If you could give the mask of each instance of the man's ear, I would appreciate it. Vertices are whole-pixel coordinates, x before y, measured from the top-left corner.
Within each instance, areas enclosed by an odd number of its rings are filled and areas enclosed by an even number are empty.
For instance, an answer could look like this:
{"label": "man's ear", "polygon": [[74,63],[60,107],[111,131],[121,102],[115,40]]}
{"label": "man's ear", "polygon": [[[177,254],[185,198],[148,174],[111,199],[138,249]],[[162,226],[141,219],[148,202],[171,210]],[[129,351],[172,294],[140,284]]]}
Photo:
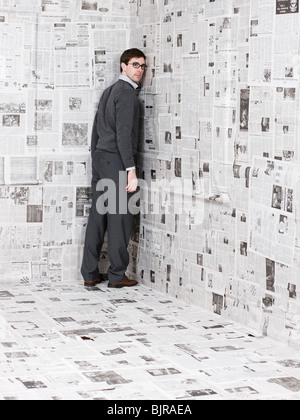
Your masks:
{"label": "man's ear", "polygon": [[126,69],[127,67],[125,63],[121,63],[121,67],[123,72],[126,72]]}

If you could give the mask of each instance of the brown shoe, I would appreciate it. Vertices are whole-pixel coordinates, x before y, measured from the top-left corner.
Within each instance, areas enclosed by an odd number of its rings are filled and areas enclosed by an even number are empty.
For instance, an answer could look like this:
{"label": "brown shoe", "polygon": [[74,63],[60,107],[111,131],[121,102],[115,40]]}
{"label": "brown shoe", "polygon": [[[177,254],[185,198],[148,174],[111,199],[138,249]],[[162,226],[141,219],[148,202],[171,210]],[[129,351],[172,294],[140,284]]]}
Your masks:
{"label": "brown shoe", "polygon": [[128,280],[130,279],[126,278],[121,282],[116,284],[110,283],[108,285],[109,288],[117,288],[132,287],[138,285],[138,282],[133,280]]}
{"label": "brown shoe", "polygon": [[101,275],[97,278],[93,280],[89,281],[85,281],[84,284],[85,287],[94,287],[101,283],[105,281],[107,281],[107,275],[103,274],[99,274]]}

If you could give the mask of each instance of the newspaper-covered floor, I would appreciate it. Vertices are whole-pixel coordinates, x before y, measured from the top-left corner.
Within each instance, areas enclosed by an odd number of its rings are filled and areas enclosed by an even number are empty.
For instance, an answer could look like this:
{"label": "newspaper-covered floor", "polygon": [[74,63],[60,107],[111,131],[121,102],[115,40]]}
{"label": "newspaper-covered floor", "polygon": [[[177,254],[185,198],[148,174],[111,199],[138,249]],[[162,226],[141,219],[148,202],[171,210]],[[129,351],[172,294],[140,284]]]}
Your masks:
{"label": "newspaper-covered floor", "polygon": [[300,399],[300,353],[288,348],[265,337],[258,336],[241,326],[223,321],[221,317],[205,312],[142,286],[133,289],[121,290],[108,289],[105,283],[94,289],[86,289],[79,285],[33,285],[21,286],[0,284],[0,399],[11,400],[15,399],[112,400],[173,400],[212,399],[216,400],[245,399]]}

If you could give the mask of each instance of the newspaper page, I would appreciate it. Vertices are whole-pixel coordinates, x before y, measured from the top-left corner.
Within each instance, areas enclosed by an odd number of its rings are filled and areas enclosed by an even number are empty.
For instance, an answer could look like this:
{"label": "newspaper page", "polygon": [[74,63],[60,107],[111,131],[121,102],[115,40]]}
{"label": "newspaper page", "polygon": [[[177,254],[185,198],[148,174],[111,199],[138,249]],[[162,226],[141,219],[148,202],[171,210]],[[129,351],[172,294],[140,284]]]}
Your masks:
{"label": "newspaper page", "polygon": [[289,266],[293,266],[296,231],[296,193],[299,180],[299,169],[296,165],[260,158],[255,158],[253,166],[250,172],[249,232],[249,241],[248,245],[250,250],[270,259]]}
{"label": "newspaper page", "polygon": [[59,88],[89,88],[92,84],[92,80],[90,54],[90,28],[89,24],[79,23],[56,23],[54,25],[54,29],[55,69],[56,86]]}

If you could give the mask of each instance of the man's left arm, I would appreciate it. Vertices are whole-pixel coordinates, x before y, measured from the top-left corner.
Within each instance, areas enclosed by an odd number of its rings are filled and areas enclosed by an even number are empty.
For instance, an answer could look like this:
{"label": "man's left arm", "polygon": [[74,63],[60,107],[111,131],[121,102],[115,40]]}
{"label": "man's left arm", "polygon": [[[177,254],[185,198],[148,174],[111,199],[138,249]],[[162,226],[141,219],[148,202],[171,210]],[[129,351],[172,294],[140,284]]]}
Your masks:
{"label": "man's left arm", "polygon": [[96,150],[99,139],[99,137],[97,128],[98,110],[97,112],[94,121],[92,133],[91,146],[91,152],[92,158]]}
{"label": "man's left arm", "polygon": [[116,120],[117,142],[119,151],[124,165],[127,171],[128,175],[128,184],[126,188],[127,192],[131,193],[136,191],[138,183],[135,166],[133,151],[132,137],[133,127],[135,115],[135,97],[132,95],[123,95],[118,97],[116,101]]}
{"label": "man's left arm", "polygon": [[128,184],[126,188],[126,190],[128,193],[132,193],[136,191],[138,186],[138,181],[136,173],[136,169],[131,170],[127,171],[128,177]]}

